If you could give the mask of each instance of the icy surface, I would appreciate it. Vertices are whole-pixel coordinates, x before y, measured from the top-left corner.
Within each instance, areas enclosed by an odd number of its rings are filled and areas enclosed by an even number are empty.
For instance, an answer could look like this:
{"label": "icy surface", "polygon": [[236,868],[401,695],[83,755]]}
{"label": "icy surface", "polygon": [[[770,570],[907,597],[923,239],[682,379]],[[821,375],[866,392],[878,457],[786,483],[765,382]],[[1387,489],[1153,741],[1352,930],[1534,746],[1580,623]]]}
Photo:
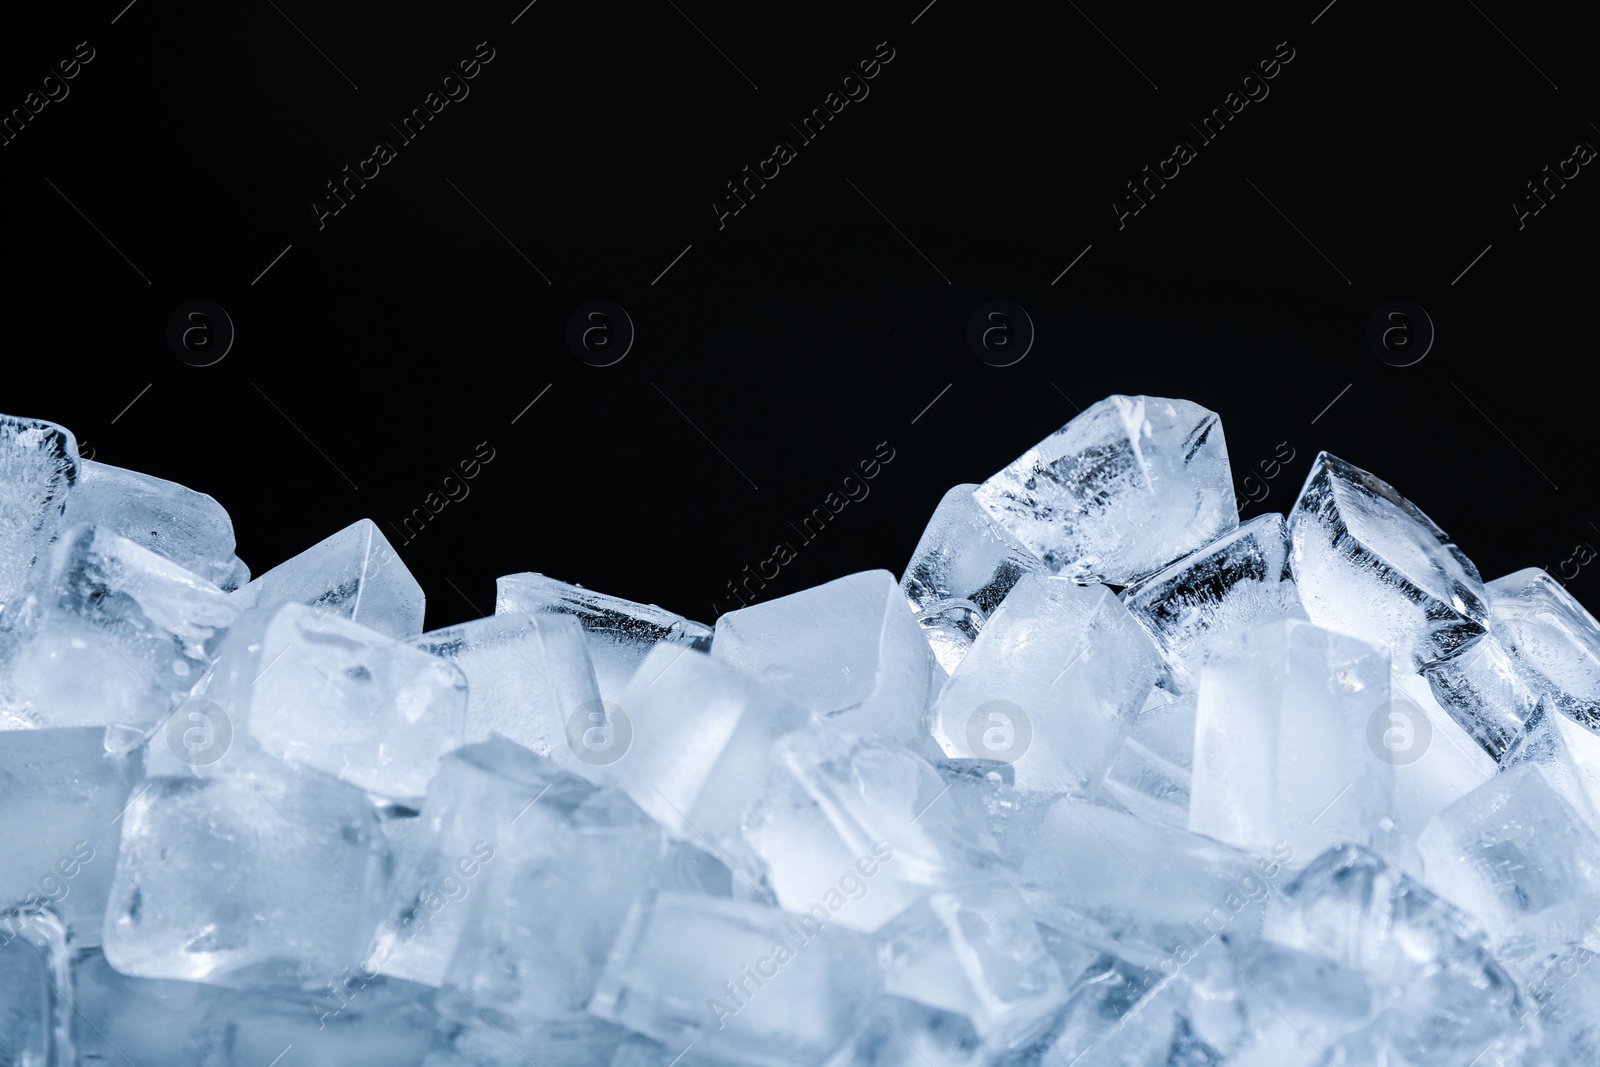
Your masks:
{"label": "icy surface", "polygon": [[1118,395],[1095,404],[978,487],[975,498],[1003,526],[1056,572],[1078,581],[1126,585],[1237,527],[1237,511],[1221,424],[1216,414],[1187,400]]}
{"label": "icy surface", "polygon": [[1191,402],[1116,395],[1095,405],[992,479],[945,494],[901,576],[869,569],[762,600],[752,581],[713,629],[666,611],[526,572],[500,578],[495,614],[423,633],[423,591],[372,523],[355,523],[245,584],[229,518],[212,498],[154,476],[82,460],[60,426],[0,416],[0,1065],[155,1064],[189,1067],[1306,1067],[1593,1067],[1600,1048],[1600,623],[1548,573],[1529,568],[1483,584],[1462,550],[1386,482],[1322,453],[1291,512],[1238,522],[1218,417]]}

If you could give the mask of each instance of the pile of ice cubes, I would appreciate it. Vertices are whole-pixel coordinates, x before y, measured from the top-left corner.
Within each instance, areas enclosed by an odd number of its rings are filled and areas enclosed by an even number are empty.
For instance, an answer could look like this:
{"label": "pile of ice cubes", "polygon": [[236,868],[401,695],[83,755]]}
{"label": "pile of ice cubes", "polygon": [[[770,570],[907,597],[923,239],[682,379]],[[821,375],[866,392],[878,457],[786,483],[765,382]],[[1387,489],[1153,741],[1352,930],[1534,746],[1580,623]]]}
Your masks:
{"label": "pile of ice cubes", "polygon": [[1600,631],[1600,625],[1550,574],[1531,568],[1486,583],[1444,532],[1386,482],[1330,454],[1317,455],[1293,509],[1241,522],[1219,418],[1190,401],[1112,395],[984,481],[948,491],[900,579],[877,569],[725,613],[712,626],[530,572],[500,578],[494,616],[425,631],[423,592],[373,522],[358,522],[251,580],[217,501],[171,482],[79,458],[72,433],[48,422],[0,416],[0,1064],[236,1067],[534,1065],[647,1067],[1326,1065],[1500,1065],[1600,1063]]}

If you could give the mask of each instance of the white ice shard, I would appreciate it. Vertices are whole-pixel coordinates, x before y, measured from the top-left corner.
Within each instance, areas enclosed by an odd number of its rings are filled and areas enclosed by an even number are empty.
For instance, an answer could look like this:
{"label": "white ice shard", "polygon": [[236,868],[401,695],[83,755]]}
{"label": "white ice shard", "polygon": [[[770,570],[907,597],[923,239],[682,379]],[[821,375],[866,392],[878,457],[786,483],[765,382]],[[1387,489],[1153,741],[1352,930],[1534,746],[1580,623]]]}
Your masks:
{"label": "white ice shard", "polygon": [[223,592],[232,592],[249,581],[249,568],[236,556],[234,531],[229,515],[215,499],[175,482],[100,462],[80,460],[80,476],[70,495],[65,523],[87,522],[98,524],[149,549],[217,585]]}
{"label": "white ice shard", "polygon": [[497,578],[496,614],[527,612],[560,614],[577,618],[586,637],[602,699],[616,701],[647,653],[658,643],[685,645],[704,652],[711,646],[711,628],[653,605],[637,603],[559,581],[532,571]]}
{"label": "white ice shard", "polygon": [[1475,566],[1436,524],[1388,483],[1324,451],[1317,456],[1289,516],[1292,570],[1308,619],[1322,627],[1355,636],[1388,649],[1396,660],[1420,669],[1455,654],[1487,631],[1488,615],[1483,586]]}
{"label": "white ice shard", "polygon": [[1237,510],[1222,427],[1216,414],[1187,400],[1116,395],[1096,403],[978,487],[975,498],[1004,527],[1056,572],[1080,582],[1125,585],[1148,575],[1237,527]]}
{"label": "white ice shard", "polygon": [[970,483],[953,486],[942,498],[916,546],[901,580],[901,588],[946,675],[953,671],[988,618],[1023,574],[1042,571],[1045,564],[998,523],[977,501],[974,492],[980,487]]}
{"label": "white ice shard", "polygon": [[31,567],[49,543],[61,521],[70,492],[79,476],[80,462],[75,435],[63,427],[41,420],[0,415],[0,626],[11,626],[17,598],[21,596]]}
{"label": "white ice shard", "polygon": [[1107,586],[1085,587],[1058,576],[1028,575],[1020,579],[940,693],[935,708],[935,735],[949,757],[989,759],[1012,764],[1018,790],[1036,795],[1052,795],[1098,782],[1112,761],[1135,713],[1143,706],[1157,678],[1159,658],[1151,640]]}
{"label": "white ice shard", "polygon": [[913,617],[903,609],[903,595],[889,571],[877,570],[854,574],[790,595],[722,614],[717,621],[711,655],[744,670],[784,691],[821,721],[854,732],[879,734],[919,748],[927,737],[925,712],[937,669],[931,650]]}
{"label": "white ice shard", "polygon": [[363,518],[254,579],[234,595],[242,608],[268,607],[289,603],[307,604],[322,614],[335,614],[402,641],[422,634],[425,603],[424,592],[374,522]]}

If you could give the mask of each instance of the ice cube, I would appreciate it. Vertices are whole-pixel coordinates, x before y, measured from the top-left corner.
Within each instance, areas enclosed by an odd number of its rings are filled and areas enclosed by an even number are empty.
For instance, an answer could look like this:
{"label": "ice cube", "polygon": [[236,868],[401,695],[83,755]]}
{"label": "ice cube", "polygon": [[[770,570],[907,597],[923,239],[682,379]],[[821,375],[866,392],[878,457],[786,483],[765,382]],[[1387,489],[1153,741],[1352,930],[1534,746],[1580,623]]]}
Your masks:
{"label": "ice cube", "polygon": [[1495,633],[1486,633],[1452,657],[1432,664],[1424,673],[1437,701],[1492,759],[1500,760],[1522,734],[1539,698],[1518,670]]}
{"label": "ice cube", "polygon": [[774,687],[763,685],[753,676],[704,653],[669,643],[651,649],[616,706],[601,710],[594,726],[586,717],[573,722],[567,739],[573,754],[590,777],[619,785],[639,806],[675,836],[714,850],[724,850],[738,840],[741,817],[762,789],[767,753],[778,736],[808,724],[806,711]]}
{"label": "ice cube", "polygon": [[66,523],[86,522],[101,525],[204,578],[226,592],[232,592],[249,581],[249,568],[235,554],[235,539],[231,518],[214,498],[174,482],[108,464],[81,459],[79,479],[72,491],[66,513]]}
{"label": "ice cube", "polygon": [[410,640],[423,633],[424,592],[374,522],[363,518],[266,572],[235,593],[241,607],[267,607],[298,602],[356,622],[398,640]]}
{"label": "ice cube", "polygon": [[718,618],[711,656],[747,671],[786,692],[820,720],[847,730],[875,733],[921,748],[928,733],[924,715],[937,667],[928,644],[913,616],[903,609],[903,595],[890,572],[877,570],[857,573],[791,595],[725,613]]}
{"label": "ice cube", "polygon": [[1515,661],[1522,678],[1540,695],[1549,698],[1566,717],[1600,731],[1600,623],[1553,577],[1539,568],[1528,568],[1492,581],[1487,585],[1492,619],[1492,633]]}
{"label": "ice cube", "polygon": [[1422,875],[1421,858],[1412,845],[1436,815],[1494,776],[1498,769],[1493,759],[1434,698],[1427,681],[1422,676],[1391,664],[1390,705],[1385,709],[1375,751],[1394,766],[1393,777],[1394,792],[1389,809],[1383,814],[1394,823],[1390,839],[1381,851],[1388,860],[1416,878]]}
{"label": "ice cube", "polygon": [[983,829],[981,816],[960,804],[962,796],[945,784],[933,766],[910,750],[887,742],[811,730],[788,734],[772,746],[770,777],[765,791],[745,818],[744,837],[765,867],[765,881],[785,910],[835,919],[840,926],[872,933],[934,888],[949,889],[988,881],[999,866],[998,845]]}
{"label": "ice cube", "polygon": [[982,626],[1022,575],[1043,570],[1044,563],[993,519],[972,494],[980,487],[971,483],[954,486],[942,498],[914,550],[901,581],[901,589],[917,617],[945,674],[954,670]]}
{"label": "ice cube", "polygon": [[407,858],[398,865],[384,922],[380,925],[371,956],[373,971],[436,987],[440,985],[466,925],[467,912],[484,893],[485,869],[505,854],[513,823],[527,817],[530,809],[543,803],[547,810],[569,811],[594,792],[594,787],[500,736],[465,746],[444,757],[417,817],[418,827]]}
{"label": "ice cube", "polygon": [[72,1038],[72,990],[67,929],[51,910],[32,907],[0,909],[0,1064],[22,1067],[64,1067],[78,1063]]}
{"label": "ice cube", "polygon": [[[1373,829],[1391,809],[1397,761],[1416,747],[1419,737],[1390,732],[1389,653],[1363,642],[1299,620],[1273,620],[1213,642],[1200,676],[1189,829],[1245,849],[1260,850],[1285,840],[1304,857],[1343,841],[1370,842]],[[1390,741],[1392,748],[1374,743],[1373,736]]]}
{"label": "ice cube", "polygon": [[483,741],[495,732],[541,755],[558,758],[564,752],[567,722],[576,711],[601,700],[580,625],[569,616],[509,612],[426,633],[413,644],[419,649],[457,664],[468,683],[465,735],[467,742]]}
{"label": "ice cube", "polygon": [[647,653],[658,643],[689,646],[704,652],[711,646],[711,628],[650,604],[641,604],[565,583],[534,572],[525,572],[497,578],[496,614],[527,612],[573,615],[584,629],[602,700],[617,700]]}
{"label": "ice cube", "polygon": [[1482,582],[1474,565],[1424,513],[1384,481],[1324,451],[1317,456],[1289,516],[1292,569],[1308,619],[1322,627],[1355,636],[1389,649],[1397,661],[1421,668],[1451,656],[1486,632],[1489,619]]}
{"label": "ice cube", "polygon": [[203,676],[238,610],[232,598],[204,579],[105,528],[80,523],[64,531],[34,575],[24,632],[0,672],[0,725],[16,727],[110,725],[150,726],[160,721]]}
{"label": "ice cube", "polygon": [[421,798],[441,756],[461,745],[467,704],[467,682],[459,667],[336,614],[293,602],[247,614],[225,642],[205,698],[221,706],[255,747],[268,755],[333,775],[375,794],[397,798]]}
{"label": "ice cube", "polygon": [[1171,562],[1237,527],[1237,511],[1223,432],[1216,414],[1190,401],[1116,394],[1093,405],[981,485],[975,498],[1003,526],[1058,574],[1081,582],[1125,585],[1158,571]]}
{"label": "ice cube", "polygon": [[29,907],[49,907],[71,927],[75,946],[98,945],[120,838],[119,820],[140,771],[139,752],[118,756],[105,751],[101,728],[0,731],[0,866],[0,900]]}
{"label": "ice cube", "polygon": [[757,905],[664,892],[637,902],[629,916],[590,1005],[590,1011],[677,1049],[689,1044],[707,1054],[763,1067],[795,1067],[822,1063],[845,1044],[872,1010],[867,999],[877,993],[872,953],[864,938],[808,918]]}
{"label": "ice cube", "polygon": [[280,764],[269,773],[259,765],[255,773],[201,778],[151,778],[122,817],[122,838],[104,927],[104,951],[112,966],[124,974],[149,978],[179,978],[244,988],[317,988],[362,962],[377,925],[392,872],[392,857],[370,803],[358,789],[322,775]]}
{"label": "ice cube", "polygon": [[1282,515],[1268,514],[1257,517],[1121,593],[1121,598],[1132,615],[1152,636],[1182,687],[1191,687],[1200,664],[1198,655],[1209,635],[1239,630],[1272,618],[1305,618],[1289,571],[1287,529]]}
{"label": "ice cube", "polygon": [[0,626],[8,626],[36,558],[44,552],[61,521],[70,492],[79,476],[80,463],[75,436],[63,427],[41,420],[0,415]]}
{"label": "ice cube", "polygon": [[1085,587],[1060,577],[1028,575],[1020,579],[940,693],[935,708],[937,738],[948,756],[989,759],[1012,764],[1017,790],[1036,796],[1051,795],[1100,781],[1111,762],[1133,716],[1144,704],[1156,679],[1159,660],[1153,643],[1106,586]]}

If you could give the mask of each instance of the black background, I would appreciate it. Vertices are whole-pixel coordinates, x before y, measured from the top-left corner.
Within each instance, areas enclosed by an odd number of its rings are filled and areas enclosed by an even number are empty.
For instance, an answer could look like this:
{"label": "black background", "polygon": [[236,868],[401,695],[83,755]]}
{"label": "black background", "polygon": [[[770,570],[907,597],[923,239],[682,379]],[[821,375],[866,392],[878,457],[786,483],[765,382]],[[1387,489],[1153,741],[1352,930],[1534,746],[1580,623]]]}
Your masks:
{"label": "black background", "polygon": [[[1573,552],[1600,539],[1590,377],[1591,247],[1600,183],[1587,166],[1520,229],[1511,201],[1583,140],[1600,146],[1587,35],[1572,12],[1488,2],[1399,7],[1363,0],[1244,7],[936,2],[733,5],[702,0],[647,0],[627,5],[475,0],[433,7],[100,0],[10,13],[0,43],[0,107],[9,112],[84,40],[95,58],[0,151],[5,247],[2,410],[67,424],[93,458],[177,480],[217,497],[233,515],[242,556],[256,574],[359,517],[377,520],[428,592],[430,627],[491,612],[496,575],[531,569],[711,621],[734,581],[787,540],[799,552],[762,594],[776,596],[872,566],[901,571],[927,517],[950,484],[981,480],[1091,403],[1113,392],[1189,397],[1221,413],[1246,516],[1289,507],[1316,451],[1327,449],[1390,480],[1454,535],[1488,578],[1531,564],[1562,572],[1580,599],[1600,603],[1600,582]],[[594,298],[622,305],[638,331],[628,356],[609,368],[586,365],[566,344],[568,315]],[[222,305],[237,329],[229,355],[209,368],[186,365],[166,345],[168,316],[191,298]],[[1424,306],[1438,337],[1421,363],[1391,367],[1367,346],[1368,316],[1394,298]],[[1026,308],[1037,338],[1021,363],[996,368],[967,348],[968,316],[994,298]],[[495,57],[411,144],[389,130],[482,42]],[[894,56],[811,144],[789,130],[883,41]],[[883,441],[895,458],[809,545],[792,530]],[[1293,49],[1293,58],[1210,144],[1190,129],[1264,60]],[[385,139],[397,157],[320,227],[309,202]],[[785,139],[798,156],[720,228],[711,201]],[[1185,139],[1196,159],[1121,227],[1110,202]],[[484,441],[495,458],[407,544],[395,530]],[[1292,448],[1295,458],[1268,481],[1259,465]]]}

